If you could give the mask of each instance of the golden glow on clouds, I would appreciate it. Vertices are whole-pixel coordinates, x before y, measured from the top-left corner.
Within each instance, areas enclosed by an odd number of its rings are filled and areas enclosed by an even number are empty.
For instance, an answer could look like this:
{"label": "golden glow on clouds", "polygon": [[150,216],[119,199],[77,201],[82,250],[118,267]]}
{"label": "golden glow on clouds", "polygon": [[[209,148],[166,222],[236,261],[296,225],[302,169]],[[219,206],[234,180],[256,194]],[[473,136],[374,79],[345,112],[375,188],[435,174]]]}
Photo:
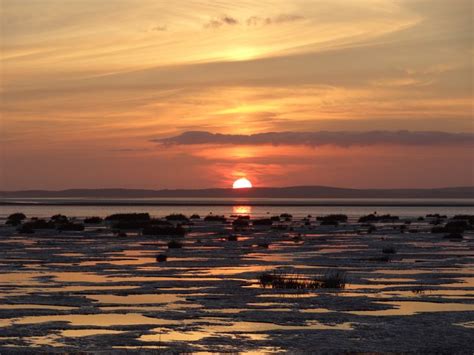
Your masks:
{"label": "golden glow on clouds", "polygon": [[[94,156],[92,171],[120,159],[161,159],[162,171],[173,171],[179,162],[193,170],[191,177],[202,170],[215,172],[215,180],[208,173],[199,186],[230,185],[228,179],[252,172],[256,183],[272,184],[269,175],[279,184],[294,184],[295,175],[277,180],[286,173],[281,159],[295,172],[308,171],[313,156],[324,153],[335,157],[339,151],[289,147],[203,147],[198,152],[180,147],[158,150],[149,139],[171,136],[190,130],[240,134],[274,131],[405,129],[411,130],[472,131],[472,4],[470,0],[445,1],[441,0],[302,0],[222,1],[218,2],[191,0],[170,2],[122,0],[106,1],[84,0],[65,3],[60,0],[3,0],[1,6],[2,132],[4,164],[20,164],[18,172],[5,175],[7,187],[38,187],[22,173],[31,161],[51,158],[51,164],[60,168],[66,159],[56,152],[67,152],[69,157]],[[313,171],[306,176],[314,184],[325,179],[321,172]],[[166,181],[168,174],[146,172],[157,181]],[[78,172],[74,185],[84,182],[84,172]],[[346,184],[334,173],[334,185]],[[44,173],[43,185],[48,186],[48,171]],[[464,185],[468,178],[459,175]],[[127,167],[135,166],[127,160]]]}

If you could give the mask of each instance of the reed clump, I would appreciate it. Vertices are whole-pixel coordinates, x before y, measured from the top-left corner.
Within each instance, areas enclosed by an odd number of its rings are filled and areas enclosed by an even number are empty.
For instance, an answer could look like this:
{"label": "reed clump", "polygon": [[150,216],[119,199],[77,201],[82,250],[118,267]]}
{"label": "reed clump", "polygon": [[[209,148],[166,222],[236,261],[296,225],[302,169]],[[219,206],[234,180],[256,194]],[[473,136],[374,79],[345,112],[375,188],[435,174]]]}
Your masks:
{"label": "reed clump", "polygon": [[330,269],[320,276],[311,278],[293,273],[285,273],[277,271],[269,272],[265,272],[259,275],[259,283],[263,288],[270,287],[276,289],[296,289],[300,290],[323,289],[344,289],[347,281],[346,272],[335,269]]}

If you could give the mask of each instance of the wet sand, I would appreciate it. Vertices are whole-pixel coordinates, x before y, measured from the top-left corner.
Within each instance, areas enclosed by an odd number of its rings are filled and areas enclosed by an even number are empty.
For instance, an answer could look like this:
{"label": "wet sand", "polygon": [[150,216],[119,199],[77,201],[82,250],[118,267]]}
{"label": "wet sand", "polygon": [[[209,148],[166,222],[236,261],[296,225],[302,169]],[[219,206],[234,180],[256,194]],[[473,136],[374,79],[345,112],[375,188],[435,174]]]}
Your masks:
{"label": "wet sand", "polygon": [[[399,231],[404,220],[393,223],[375,223],[376,230],[368,235],[367,227],[353,220],[334,226],[323,226],[312,217],[310,226],[298,218],[285,223],[286,231],[257,226],[236,233],[231,225],[197,220],[188,226],[182,249],[167,249],[167,243],[172,237],[143,236],[137,231],[127,231],[127,236],[115,236],[106,225],[88,226],[84,232],[58,232],[54,230],[38,230],[33,234],[19,234],[15,227],[0,226],[0,353],[30,351],[66,352],[82,350],[144,353],[158,351],[191,352],[368,352],[473,353],[474,297],[473,231],[467,231],[461,241],[445,239],[443,234],[432,234],[429,220],[419,221],[413,218],[408,232]],[[277,270],[311,278],[322,274],[329,269],[345,270],[348,282],[345,289],[285,290],[262,287],[257,279],[261,273]],[[159,263],[155,259],[158,254],[167,254],[167,261]],[[382,249],[393,246],[396,254],[383,254]],[[237,241],[227,241],[230,234],[237,235]]]}

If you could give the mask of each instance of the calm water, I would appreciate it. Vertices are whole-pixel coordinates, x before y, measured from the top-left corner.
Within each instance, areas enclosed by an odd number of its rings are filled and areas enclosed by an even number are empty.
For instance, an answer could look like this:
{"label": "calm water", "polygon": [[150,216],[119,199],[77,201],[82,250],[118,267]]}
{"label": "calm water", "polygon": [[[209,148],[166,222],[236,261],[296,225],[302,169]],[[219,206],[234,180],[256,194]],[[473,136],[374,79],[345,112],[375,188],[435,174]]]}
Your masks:
{"label": "calm water", "polygon": [[0,202],[19,203],[15,205],[0,205],[0,216],[5,216],[15,212],[24,212],[27,216],[46,217],[59,213],[70,216],[84,217],[89,216],[106,216],[113,213],[130,212],[148,212],[154,216],[163,216],[177,212],[189,215],[196,213],[200,215],[206,215],[210,213],[222,215],[241,214],[247,214],[257,216],[280,214],[284,212],[297,216],[305,216],[309,214],[315,216],[333,213],[343,213],[353,217],[375,212],[382,214],[391,214],[403,217],[414,217],[423,216],[429,213],[438,213],[450,216],[457,214],[474,214],[474,200],[470,199],[267,199],[256,198],[252,199],[233,199],[227,198],[215,199],[196,198],[190,199],[182,198],[168,199],[89,199],[37,199],[4,199]]}

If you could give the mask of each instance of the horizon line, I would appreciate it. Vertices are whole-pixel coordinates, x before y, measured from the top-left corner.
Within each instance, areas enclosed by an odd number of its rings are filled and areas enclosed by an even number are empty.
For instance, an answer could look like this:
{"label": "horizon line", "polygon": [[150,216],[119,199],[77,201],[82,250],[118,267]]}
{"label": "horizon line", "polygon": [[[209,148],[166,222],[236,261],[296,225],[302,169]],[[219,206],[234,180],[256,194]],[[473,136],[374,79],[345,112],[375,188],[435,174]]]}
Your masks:
{"label": "horizon line", "polygon": [[214,190],[228,190],[232,191],[237,190],[244,191],[248,191],[260,189],[278,189],[301,188],[325,188],[351,190],[427,190],[450,189],[474,188],[474,185],[465,185],[434,187],[364,187],[360,188],[356,187],[346,187],[323,185],[291,185],[289,186],[254,186],[251,188],[243,188],[235,189],[231,187],[215,187],[193,188],[143,188],[135,187],[131,188],[125,187],[86,187],[88,188],[75,187],[59,189],[51,189],[33,188],[14,190],[0,190],[0,192],[14,193],[15,192],[31,192],[35,191],[56,192],[61,192],[75,190],[131,190],[154,191],[172,191],[187,190],[191,191]]}

